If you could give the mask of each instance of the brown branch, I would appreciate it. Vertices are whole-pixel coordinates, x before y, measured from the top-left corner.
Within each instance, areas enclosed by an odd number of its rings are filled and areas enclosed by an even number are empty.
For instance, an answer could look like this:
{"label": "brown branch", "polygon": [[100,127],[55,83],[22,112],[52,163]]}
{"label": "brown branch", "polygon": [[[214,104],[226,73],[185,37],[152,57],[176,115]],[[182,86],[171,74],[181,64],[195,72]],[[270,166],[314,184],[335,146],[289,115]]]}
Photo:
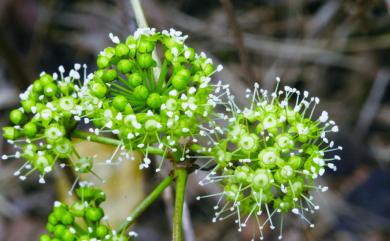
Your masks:
{"label": "brown branch", "polygon": [[386,69],[380,69],[377,74],[377,76],[374,81],[368,96],[363,106],[361,111],[356,125],[354,131],[354,135],[356,139],[360,141],[364,138],[368,131],[376,115],[383,97],[384,97],[387,88],[390,81],[390,70]]}
{"label": "brown branch", "polygon": [[240,27],[237,21],[233,6],[230,0],[220,0],[223,6],[226,17],[229,24],[232,30],[233,38],[234,38],[234,42],[238,49],[241,66],[245,80],[248,84],[252,85],[256,80],[256,77],[252,67],[251,64],[247,49],[246,48],[243,39],[242,33],[240,29]]}

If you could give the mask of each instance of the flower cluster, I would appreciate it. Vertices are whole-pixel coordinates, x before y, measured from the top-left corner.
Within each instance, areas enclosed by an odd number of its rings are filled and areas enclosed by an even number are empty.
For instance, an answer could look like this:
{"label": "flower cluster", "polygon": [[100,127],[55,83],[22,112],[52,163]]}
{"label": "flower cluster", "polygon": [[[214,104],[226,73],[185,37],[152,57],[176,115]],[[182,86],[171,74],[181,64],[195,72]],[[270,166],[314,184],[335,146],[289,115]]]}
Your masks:
{"label": "flower cluster", "polygon": [[[151,161],[148,157],[148,147],[155,146],[163,151],[163,159],[167,152],[175,153],[178,160],[183,158],[190,142],[196,142],[199,131],[199,124],[206,122],[211,118],[213,108],[216,104],[215,98],[210,97],[214,87],[210,83],[212,74],[221,70],[222,66],[215,67],[212,62],[204,53],[196,54],[194,50],[183,43],[187,37],[174,30],[157,32],[151,28],[139,29],[122,43],[117,36],[110,35],[115,46],[105,48],[99,55],[97,59],[98,70],[96,71],[92,80],[85,82],[80,94],[83,106],[86,110],[86,116],[96,127],[89,130],[93,133],[98,134],[108,132],[115,134],[123,143],[120,148],[130,151],[139,149],[145,156],[140,165],[140,169],[149,167]],[[158,69],[156,54],[159,50],[164,53],[161,65]]]}
{"label": "flower cluster", "polygon": [[[72,159],[75,155],[75,151],[72,143],[69,137],[70,132],[74,129],[84,112],[80,105],[80,100],[78,94],[81,78],[79,71],[82,65],[75,64],[74,69],[70,70],[68,76],[65,76],[65,70],[61,65],[59,69],[59,74],[55,73],[51,75],[47,73],[42,73],[38,79],[33,82],[24,93],[20,94],[21,103],[21,107],[11,111],[9,116],[12,126],[3,127],[3,136],[19,150],[13,155],[3,155],[1,159],[7,159],[11,157],[20,158],[24,158],[28,161],[14,174],[22,180],[35,170],[40,172],[40,182],[43,183],[45,174],[53,170],[54,163],[60,158]],[[86,74],[86,66],[84,66],[84,79],[87,79]]]}
{"label": "flower cluster", "polygon": [[[92,240],[123,241],[128,241],[129,239],[126,235],[117,233],[116,231],[111,229],[109,225],[103,209],[100,207],[101,203],[105,201],[106,197],[103,191],[93,186],[92,184],[83,182],[84,183],[80,183],[80,187],[76,189],[76,193],[80,201],[78,201],[69,206],[66,204],[56,201],[53,210],[49,216],[46,227],[48,234],[41,235],[39,241],[57,241],[61,240],[66,241],[88,241]],[[130,236],[135,236],[135,232],[130,232]]]}
{"label": "flower cluster", "polygon": [[[219,142],[214,142],[211,154],[215,159],[216,167],[199,183],[203,185],[210,183],[221,182],[224,190],[220,193],[209,195],[203,197],[218,196],[219,200],[213,221],[222,220],[235,215],[240,231],[246,224],[249,218],[254,216],[257,221],[261,238],[263,237],[262,229],[268,222],[271,229],[275,229],[274,220],[274,214],[281,213],[280,239],[282,238],[283,214],[291,211],[313,226],[304,215],[304,212],[312,212],[319,208],[312,200],[309,191],[314,190],[326,191],[328,187],[318,186],[313,181],[323,175],[326,168],[337,170],[332,161],[341,159],[336,155],[329,158],[326,154],[343,148],[334,146],[334,142],[328,140],[328,133],[337,132],[338,128],[332,120],[328,120],[328,114],[324,110],[318,119],[313,117],[315,108],[319,102],[318,98],[310,98],[307,91],[302,93],[294,88],[286,86],[282,91],[277,88],[270,95],[256,84],[253,92],[249,89],[246,97],[250,100],[250,106],[240,110],[233,102],[229,105],[228,109],[232,114],[225,132],[227,136]],[[259,216],[265,212],[265,221],[261,224]],[[224,197],[227,202],[221,208],[219,204]]]}

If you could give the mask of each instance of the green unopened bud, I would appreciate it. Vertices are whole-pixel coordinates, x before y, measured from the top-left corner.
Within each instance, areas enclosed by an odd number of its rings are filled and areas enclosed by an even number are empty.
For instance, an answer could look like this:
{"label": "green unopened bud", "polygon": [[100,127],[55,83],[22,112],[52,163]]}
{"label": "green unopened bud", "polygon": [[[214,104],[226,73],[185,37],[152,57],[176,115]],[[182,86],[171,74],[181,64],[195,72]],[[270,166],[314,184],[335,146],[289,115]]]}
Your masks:
{"label": "green unopened bud", "polygon": [[134,73],[130,75],[128,75],[128,81],[131,87],[132,86],[134,88],[142,84],[143,80],[142,76],[140,76],[142,75],[138,73]]}
{"label": "green unopened bud", "polygon": [[23,120],[24,119],[24,115],[22,111],[18,109],[16,109],[11,111],[9,117],[11,122],[16,125],[20,124]]}
{"label": "green unopened bud", "polygon": [[3,134],[4,138],[9,140],[13,140],[20,136],[20,134],[15,128],[11,127],[3,127]]}
{"label": "green unopened bud", "polygon": [[40,93],[43,91],[44,86],[40,80],[39,78],[38,80],[34,81],[33,86],[33,90],[34,92],[39,94]]}
{"label": "green unopened bud", "polygon": [[31,100],[25,100],[21,102],[23,108],[26,114],[27,113],[31,113],[32,111],[32,107],[35,106],[35,101]]}
{"label": "green unopened bud", "polygon": [[61,217],[61,221],[64,225],[68,225],[73,223],[74,222],[74,218],[71,213],[67,212]]}
{"label": "green unopened bud", "polygon": [[146,39],[141,39],[138,44],[137,49],[140,53],[149,53],[153,51],[155,46],[153,42],[152,41],[144,40]]}
{"label": "green unopened bud", "polygon": [[112,103],[115,109],[117,109],[119,111],[123,111],[126,107],[126,106],[128,103],[128,101],[126,97],[121,95],[117,95],[119,96],[115,96]]}
{"label": "green unopened bud", "polygon": [[49,235],[45,234],[43,235],[41,235],[39,239],[39,241],[51,241],[52,240]]}
{"label": "green unopened bud", "polygon": [[123,59],[119,61],[117,65],[118,70],[123,73],[128,73],[132,70],[133,66],[133,64],[130,60],[126,59]]}
{"label": "green unopened bud", "polygon": [[30,122],[25,125],[24,124],[23,131],[23,132],[27,137],[32,138],[36,136],[38,129],[36,125],[37,124],[35,124],[31,122]]}
{"label": "green unopened bud", "polygon": [[114,81],[118,76],[118,74],[116,70],[114,69],[109,69],[104,72],[103,77],[102,76],[103,81],[108,82]]}
{"label": "green unopened bud", "polygon": [[147,88],[143,85],[141,85],[137,86],[134,90],[134,94],[133,94],[136,99],[141,100],[146,100],[148,98],[149,94],[149,92]]}
{"label": "green unopened bud", "polygon": [[57,85],[56,85],[53,83],[48,83],[50,84],[46,84],[44,88],[44,92],[45,96],[50,97],[54,97],[57,93]]}
{"label": "green unopened bud", "polygon": [[162,104],[162,100],[160,95],[156,93],[151,93],[153,94],[150,94],[147,100],[147,105],[152,108],[155,109],[160,108],[161,104]]}
{"label": "green unopened bud", "polygon": [[110,64],[110,60],[109,58],[105,56],[99,55],[97,59],[97,65],[99,69],[103,69],[108,68]]}
{"label": "green unopened bud", "polygon": [[105,84],[97,82],[93,82],[95,83],[92,83],[91,87],[91,91],[93,95],[99,98],[101,98],[105,96],[107,92],[107,88]]}
{"label": "green unopened bud", "polygon": [[120,43],[115,47],[115,54],[120,57],[123,56],[127,55],[129,51],[129,49],[126,44]]}
{"label": "green unopened bud", "polygon": [[143,54],[138,54],[137,57],[137,62],[141,68],[145,69],[151,67],[155,65],[155,62],[152,57],[151,54],[146,54],[147,53]]}
{"label": "green unopened bud", "polygon": [[96,229],[96,233],[97,237],[102,238],[103,238],[108,234],[109,230],[109,228],[107,226],[103,225],[99,225]]}
{"label": "green unopened bud", "polygon": [[174,75],[172,78],[172,84],[174,88],[178,90],[182,90],[186,88],[188,84],[189,80],[186,76],[182,75]]}
{"label": "green unopened bud", "polygon": [[41,82],[43,86],[45,86],[53,82],[53,80],[52,76],[48,74],[45,74],[41,76],[40,79]]}
{"label": "green unopened bud", "polygon": [[85,217],[90,221],[91,221],[95,222],[100,220],[104,215],[104,213],[102,209],[100,208],[94,207],[90,207],[86,209]]}

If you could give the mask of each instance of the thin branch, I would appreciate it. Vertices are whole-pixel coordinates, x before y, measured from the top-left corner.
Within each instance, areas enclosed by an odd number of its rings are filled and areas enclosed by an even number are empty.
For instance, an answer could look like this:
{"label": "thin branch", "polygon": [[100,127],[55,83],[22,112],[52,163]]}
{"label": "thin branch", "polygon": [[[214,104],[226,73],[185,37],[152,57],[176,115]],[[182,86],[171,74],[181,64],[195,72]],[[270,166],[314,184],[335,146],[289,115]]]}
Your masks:
{"label": "thin branch", "polygon": [[161,182],[135,209],[133,209],[131,213],[126,220],[120,227],[118,232],[120,233],[124,233],[149,206],[154,202],[167,187],[171,184],[173,180],[173,176],[169,175],[162,181]]}
{"label": "thin branch", "polygon": [[390,70],[382,69],[378,71],[376,79],[375,79],[368,96],[363,106],[361,111],[354,131],[354,135],[357,140],[362,140],[367,133],[371,125],[380,106],[381,101],[385,94],[390,78]]}
{"label": "thin branch", "polygon": [[[71,135],[73,137],[95,142],[99,143],[112,145],[117,146],[121,145],[124,143],[122,141],[115,139],[107,137],[99,136],[96,135],[88,132],[78,130],[74,130]],[[162,155],[164,154],[164,151],[158,148],[149,146],[145,151],[151,154]],[[138,150],[133,150],[136,151]]]}

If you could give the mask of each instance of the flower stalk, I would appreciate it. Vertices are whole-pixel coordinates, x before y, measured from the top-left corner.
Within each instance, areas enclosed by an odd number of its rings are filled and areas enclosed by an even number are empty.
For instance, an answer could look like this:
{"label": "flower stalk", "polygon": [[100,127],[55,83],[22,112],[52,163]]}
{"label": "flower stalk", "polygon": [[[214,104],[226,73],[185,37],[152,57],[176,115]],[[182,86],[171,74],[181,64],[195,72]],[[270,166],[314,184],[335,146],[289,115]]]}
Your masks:
{"label": "flower stalk", "polygon": [[136,208],[134,208],[130,215],[127,218],[125,222],[121,225],[119,229],[119,233],[124,233],[151,204],[155,202],[155,201],[161,194],[172,182],[174,177],[170,175],[169,175],[164,179],[163,179],[159,185],[139,204]]}
{"label": "flower stalk", "polygon": [[182,227],[183,209],[185,197],[186,183],[187,183],[188,173],[186,169],[184,168],[179,168],[175,170],[176,180],[176,190],[175,205],[174,210],[173,231],[173,241],[182,241]]}
{"label": "flower stalk", "polygon": [[[102,136],[98,136],[94,134],[85,131],[75,130],[72,133],[72,137],[74,137],[82,139],[99,143],[111,145],[118,146],[123,144],[120,140]],[[164,152],[161,149],[149,146],[146,151],[151,154],[159,155],[163,155]]]}

